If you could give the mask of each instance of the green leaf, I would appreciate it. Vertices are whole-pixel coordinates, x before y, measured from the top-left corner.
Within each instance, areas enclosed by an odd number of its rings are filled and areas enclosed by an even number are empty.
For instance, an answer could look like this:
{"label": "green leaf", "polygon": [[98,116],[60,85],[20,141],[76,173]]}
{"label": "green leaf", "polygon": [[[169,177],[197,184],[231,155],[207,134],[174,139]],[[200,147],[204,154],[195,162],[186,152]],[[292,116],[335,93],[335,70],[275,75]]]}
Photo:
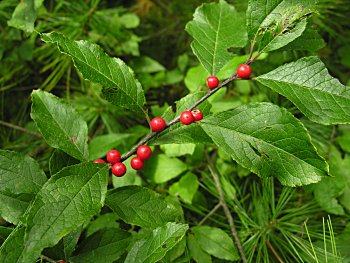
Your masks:
{"label": "green leaf", "polygon": [[186,249],[186,238],[182,238],[180,242],[175,245],[172,249],[168,251],[164,257],[161,262],[166,263],[168,263],[179,262],[175,259],[177,259],[182,255],[183,255]]}
{"label": "green leaf", "polygon": [[73,257],[69,259],[69,262],[76,263],[82,262],[83,263],[91,262],[92,263],[99,263],[113,262],[117,260],[126,250],[130,243],[131,238],[131,234],[123,230],[115,228],[105,228],[102,230],[100,230],[81,242]]}
{"label": "green leaf", "polygon": [[326,44],[322,37],[318,32],[318,31],[307,27],[301,36],[296,39],[288,44],[288,45],[284,46],[281,50],[292,50],[290,51],[297,50],[301,50],[316,51],[324,47],[325,47]]}
{"label": "green leaf", "polygon": [[32,105],[31,116],[47,143],[54,148],[57,148],[65,152],[78,160],[88,160],[88,148],[87,144],[88,134],[87,124],[79,114],[75,110],[72,106],[66,103],[61,99],[49,93],[39,90],[32,91]]}
{"label": "green leaf", "polygon": [[127,223],[145,227],[154,227],[161,226],[170,221],[175,221],[182,216],[182,210],[178,209],[176,205],[159,194],[147,188],[136,186],[126,186],[108,192],[106,200],[106,205],[110,207],[121,219]]}
{"label": "green leaf", "polygon": [[188,230],[188,226],[184,224],[179,224],[172,222],[168,222],[165,226],[159,227],[155,229],[148,235],[134,244],[127,256],[124,262],[127,263],[151,263],[156,262],[163,258],[167,252],[173,248],[176,244],[180,242],[185,235],[186,231]]}
{"label": "green leaf", "polygon": [[336,137],[336,141],[340,146],[342,150],[348,153],[350,153],[350,125],[343,125],[338,128],[340,135]]}
{"label": "green leaf", "polygon": [[191,155],[194,153],[196,145],[194,144],[190,143],[188,144],[164,144],[160,145],[161,150],[169,157],[177,157],[187,155]]}
{"label": "green leaf", "polygon": [[36,19],[37,15],[37,10],[39,9],[43,2],[43,0],[22,0],[17,6],[13,14],[12,13],[12,18],[7,22],[9,26],[11,26],[24,31],[28,33],[32,33],[34,30],[34,23]]}
{"label": "green leaf", "polygon": [[222,230],[218,228],[206,226],[196,226],[191,229],[199,245],[205,252],[218,258],[232,261],[239,260],[238,252],[234,244],[232,239]]}
{"label": "green leaf", "polygon": [[211,256],[202,249],[198,242],[198,241],[194,235],[188,235],[187,240],[189,252],[191,256],[196,262],[201,263],[212,263]]}
{"label": "green leaf", "polygon": [[[0,248],[0,262],[5,263],[11,263],[18,262],[24,248],[24,242],[25,228],[21,227],[17,227],[8,237],[5,241]],[[33,260],[32,261],[28,261],[25,263],[30,263],[35,261]]]}
{"label": "green leaf", "polygon": [[144,73],[153,73],[163,71],[165,71],[165,69],[163,65],[162,65],[157,61],[149,57],[145,56],[140,56],[142,57],[137,57],[132,60],[131,59],[130,65],[131,69],[132,67],[134,71],[139,74]]}
{"label": "green leaf", "polygon": [[253,42],[259,43],[259,47],[258,50],[267,52],[278,49],[288,44],[301,36],[305,29],[307,23],[306,19],[315,9],[315,0],[309,0],[294,1],[284,0],[274,0],[270,1],[264,0],[250,0],[249,3],[247,13],[247,27],[249,39]]}
{"label": "green leaf", "polygon": [[237,12],[233,6],[228,4],[224,1],[220,0],[219,3],[204,4],[197,8],[194,14],[193,20],[186,25],[186,30],[194,39],[191,46],[194,53],[209,74],[214,75],[234,56],[228,51],[229,48],[236,47],[244,47],[247,41],[247,37],[244,20],[244,15]]}
{"label": "green leaf", "polygon": [[[178,122],[162,132],[153,139],[152,139],[150,143],[155,145],[164,144],[172,144],[195,143],[210,143],[212,142],[210,138],[203,130],[198,123],[194,123],[190,125],[183,125],[179,122]],[[179,101],[175,103],[176,112],[173,111],[173,107],[169,107],[162,116],[166,122],[169,122],[186,110],[201,98],[205,95],[205,92],[197,92],[199,93],[190,94],[186,96]],[[204,116],[208,115],[210,111],[211,106],[208,101],[205,101],[198,106],[198,107],[202,112]]]}
{"label": "green leaf", "polygon": [[62,151],[58,149],[55,149],[50,158],[49,163],[50,174],[53,175],[55,174],[64,168],[68,166],[69,166],[80,163],[78,162],[80,161],[74,158]]}
{"label": "green leaf", "polygon": [[20,153],[8,151],[0,150],[0,192],[6,192],[14,194],[27,193],[37,193],[41,188],[47,180],[45,174],[42,170],[37,162],[33,159]]}
{"label": "green leaf", "polygon": [[42,40],[45,42],[56,44],[61,52],[70,56],[73,60],[76,67],[82,74],[84,78],[103,86],[103,96],[109,101],[117,106],[122,107],[135,112],[144,112],[143,106],[145,102],[145,97],[140,83],[135,79],[133,71],[121,60],[117,58],[110,58],[98,45],[85,41],[74,41],[67,38],[61,34],[55,32],[47,34],[42,34]]}
{"label": "green leaf", "polygon": [[133,135],[127,134],[105,134],[107,135],[102,135],[94,137],[89,144],[89,155],[90,160],[92,160],[106,156],[106,154],[109,150],[114,148],[118,146],[123,143],[126,139],[132,136]]}
{"label": "green leaf", "polygon": [[322,61],[316,57],[306,57],[294,62],[286,64],[264,75],[257,77],[257,81],[286,97],[298,107],[300,111],[304,114],[311,120],[315,122],[327,125],[332,124],[350,123],[350,88],[343,85],[336,79],[330,76]]}
{"label": "green leaf", "polygon": [[101,215],[96,219],[90,223],[86,231],[86,236],[89,236],[98,231],[108,226],[108,228],[119,228],[119,223],[118,223],[115,221],[119,219],[119,216],[115,213],[108,213]]}
{"label": "green leaf", "polygon": [[43,248],[50,247],[58,243],[60,239],[83,224],[93,216],[99,213],[104,201],[107,190],[107,182],[108,170],[107,166],[99,165],[90,162],[71,166],[64,169],[56,174],[44,185],[42,189],[37,195],[27,214],[26,223],[25,248],[19,261],[17,262],[32,262],[39,256]]}
{"label": "green leaf", "polygon": [[197,177],[195,174],[189,172],[185,175],[177,182],[173,184],[169,187],[169,193],[176,196],[180,196],[182,200],[186,203],[191,204],[194,196],[197,191],[199,184]]}
{"label": "green leaf", "polygon": [[7,238],[12,232],[14,229],[15,228],[9,227],[0,226],[0,247]]}
{"label": "green leaf", "polygon": [[126,166],[127,170],[124,176],[122,177],[117,177],[113,176],[112,179],[112,181],[114,188],[119,188],[124,186],[135,185],[140,185],[142,184],[142,180],[140,176],[138,175],[137,171],[132,168],[130,162],[124,162],[125,166]]}
{"label": "green leaf", "polygon": [[176,158],[170,158],[163,154],[157,154],[159,155],[154,155],[151,159],[146,162],[143,169],[144,175],[152,181],[157,184],[166,182],[178,176],[182,173],[187,170],[187,165],[183,162]]}
{"label": "green leaf", "polygon": [[184,82],[186,86],[190,91],[192,93],[199,91],[205,84],[206,79],[210,74],[206,72],[206,71],[202,65],[200,64],[196,66],[191,68],[188,70],[184,80]]}
{"label": "green leaf", "polygon": [[4,218],[6,221],[16,225],[20,222],[21,217],[27,209],[31,201],[34,197],[34,195],[32,194],[20,194],[16,195],[4,192],[0,192],[0,216]]}
{"label": "green leaf", "polygon": [[203,120],[201,124],[203,128],[212,138],[215,143],[241,165],[262,177],[275,176],[283,185],[292,186],[298,186],[318,182],[328,173],[328,166],[324,159],[317,154],[315,147],[311,144],[310,137],[307,132],[302,123],[284,109],[269,103],[257,103],[238,107],[236,109],[214,115]]}

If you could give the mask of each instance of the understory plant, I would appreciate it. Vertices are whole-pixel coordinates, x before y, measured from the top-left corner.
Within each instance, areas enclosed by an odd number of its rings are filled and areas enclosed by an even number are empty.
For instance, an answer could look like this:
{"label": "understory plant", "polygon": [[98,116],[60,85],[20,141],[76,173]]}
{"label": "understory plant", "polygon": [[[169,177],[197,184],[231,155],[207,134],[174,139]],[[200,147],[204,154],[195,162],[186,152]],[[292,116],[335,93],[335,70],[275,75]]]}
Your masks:
{"label": "understory plant", "polygon": [[[40,71],[48,78],[42,83],[34,83],[30,93],[30,121],[25,129],[2,121],[2,125],[22,131],[46,151],[44,156],[10,148],[0,149],[0,215],[3,221],[0,227],[0,262],[102,262],[291,262],[350,262],[350,251],[347,241],[350,237],[349,213],[350,209],[350,134],[350,88],[331,75],[317,52],[326,45],[316,27],[320,11],[316,0],[275,1],[253,0],[247,2],[246,12],[223,0],[200,5],[184,28],[191,39],[191,52],[179,55],[175,69],[167,71],[161,64],[147,56],[139,56],[138,43],[142,41],[131,29],[138,28],[139,16],[120,8],[98,10],[101,1],[82,1],[83,16],[75,15],[69,19],[71,26],[66,28],[65,19],[54,19],[70,4],[60,0],[53,15],[47,15],[43,1],[26,1],[19,2],[6,24],[12,29],[23,30],[29,38],[28,43],[40,45],[32,55],[47,66]],[[184,96],[172,104],[153,105],[148,99],[161,93],[161,86],[179,85],[183,82],[187,87]],[[63,89],[54,89],[63,82],[69,83]],[[82,87],[71,93],[70,84]],[[77,3],[72,3],[72,10],[79,10]],[[84,28],[74,27],[74,21]],[[285,54],[295,55],[282,59]],[[13,88],[4,84],[6,90]]]}

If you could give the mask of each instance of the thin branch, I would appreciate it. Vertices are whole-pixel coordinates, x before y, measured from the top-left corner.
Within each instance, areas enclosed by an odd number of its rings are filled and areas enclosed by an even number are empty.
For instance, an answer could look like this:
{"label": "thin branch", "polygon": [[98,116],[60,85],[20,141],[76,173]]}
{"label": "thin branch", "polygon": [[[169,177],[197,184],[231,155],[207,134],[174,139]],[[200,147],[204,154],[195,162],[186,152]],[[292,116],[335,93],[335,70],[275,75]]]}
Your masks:
{"label": "thin branch", "polygon": [[269,241],[270,240],[266,240],[266,243],[269,248],[274,255],[278,261],[280,263],[284,263],[284,262],[275,249]]}
{"label": "thin branch", "polygon": [[45,259],[47,261],[51,263],[56,263],[56,261],[44,255],[39,256],[42,258],[40,259]]}
{"label": "thin branch", "polygon": [[235,227],[234,221],[230,211],[226,203],[224,194],[219,177],[219,174],[208,154],[207,153],[206,157],[208,164],[209,169],[214,180],[215,186],[218,192],[219,196],[219,200],[224,212],[230,226],[231,233],[234,238],[236,245],[241,257],[243,263],[247,263],[247,261],[241,242],[239,238],[238,233]]}
{"label": "thin branch", "polygon": [[15,125],[7,122],[3,121],[0,120],[0,125],[2,125],[6,127],[7,127],[23,132],[39,138],[42,138],[42,135],[38,133],[32,131],[24,128],[20,126]]}
{"label": "thin branch", "polygon": [[210,217],[222,206],[221,202],[219,202],[204,218],[197,224],[200,225],[201,225]]}

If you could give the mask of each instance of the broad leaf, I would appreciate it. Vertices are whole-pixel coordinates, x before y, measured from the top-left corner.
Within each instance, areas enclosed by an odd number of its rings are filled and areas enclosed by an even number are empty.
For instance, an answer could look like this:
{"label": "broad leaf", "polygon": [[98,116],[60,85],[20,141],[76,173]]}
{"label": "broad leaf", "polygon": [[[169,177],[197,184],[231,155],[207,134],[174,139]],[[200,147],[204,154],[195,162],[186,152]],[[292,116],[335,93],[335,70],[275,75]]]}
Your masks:
{"label": "broad leaf", "polygon": [[214,75],[234,56],[228,50],[229,48],[236,47],[243,47],[246,45],[247,37],[244,20],[244,15],[237,12],[233,6],[228,4],[224,0],[220,0],[219,3],[204,4],[196,9],[193,20],[186,25],[186,30],[194,39],[191,46],[194,53],[209,74]]}
{"label": "broad leaf", "polygon": [[4,218],[6,221],[16,225],[20,222],[20,219],[28,207],[31,201],[34,197],[34,194],[20,194],[16,195],[4,192],[0,192],[0,217]]}
{"label": "broad leaf", "polygon": [[152,181],[157,184],[166,182],[178,176],[187,170],[187,164],[183,162],[176,158],[170,158],[163,154],[159,154],[154,156],[149,160],[145,163],[145,167],[143,169],[144,175]]}
{"label": "broad leaf", "polygon": [[106,99],[117,106],[122,107],[137,112],[144,112],[143,106],[145,102],[145,98],[143,90],[139,82],[135,79],[133,71],[121,60],[117,58],[110,58],[98,45],[85,41],[73,41],[60,34],[54,32],[52,33],[42,35],[42,40],[46,42],[56,44],[61,52],[70,56],[73,60],[76,67],[82,74],[84,78],[102,85],[103,87],[103,94]]}
{"label": "broad leaf", "polygon": [[14,229],[15,228],[9,227],[0,226],[0,247],[7,238],[12,232]]}
{"label": "broad leaf", "polygon": [[257,103],[255,104],[241,106],[233,110],[216,114],[203,120],[201,124],[203,128],[212,138],[215,143],[241,165],[255,173],[263,177],[273,176],[279,179],[282,184],[289,186],[296,186],[319,182],[328,172],[328,165],[317,153],[315,147],[311,144],[309,135],[301,122],[284,109],[269,103]]}
{"label": "broad leaf", "polygon": [[82,163],[80,164],[68,167],[56,174],[44,185],[42,189],[37,195],[27,215],[26,223],[25,248],[19,262],[32,262],[38,257],[43,249],[57,244],[60,239],[83,224],[93,216],[99,213],[104,201],[107,190],[107,182],[108,170],[107,166],[92,164],[94,163]]}
{"label": "broad leaf", "polygon": [[64,168],[68,166],[69,166],[80,163],[78,162],[80,161],[74,158],[62,151],[58,149],[55,149],[50,158],[49,163],[50,174],[53,175],[55,174]]}
{"label": "broad leaf", "polygon": [[82,262],[83,263],[98,263],[115,262],[126,250],[130,243],[131,239],[131,234],[123,230],[115,228],[105,228],[102,230],[100,230],[81,242],[73,257],[69,259],[69,262],[76,263]]}
{"label": "broad leaf", "polygon": [[107,227],[108,225],[108,228],[119,228],[119,223],[115,221],[121,218],[115,213],[107,213],[102,215],[101,215],[96,219],[91,222],[86,230],[86,236],[89,236],[102,229]]}
{"label": "broad leaf", "polygon": [[343,85],[336,79],[330,76],[322,61],[316,57],[306,57],[294,62],[286,64],[268,73],[256,78],[259,82],[286,97],[296,105],[300,110],[304,114],[311,120],[315,122],[328,125],[335,124],[350,123],[350,88]]}
{"label": "broad leaf", "polygon": [[[210,138],[203,130],[198,123],[194,123],[190,125],[182,125],[179,121],[179,123],[173,125],[156,136],[151,142],[151,144],[171,144],[194,143],[208,143],[212,142]],[[197,92],[199,93],[190,94],[183,98],[174,105],[174,107],[170,107],[166,110],[162,116],[167,123],[169,122],[193,105],[197,101],[205,95],[205,92]],[[198,106],[198,107],[203,113],[204,116],[208,115],[210,111],[211,106],[209,102],[205,101]],[[172,109],[175,108],[175,111]]]}
{"label": "broad leaf", "polygon": [[187,241],[188,245],[189,252],[191,257],[192,258],[197,262],[210,263],[212,262],[211,257],[211,256],[202,249],[194,235],[190,234],[192,235],[188,235]]}
{"label": "broad leaf", "polygon": [[321,35],[315,30],[310,28],[306,28],[302,35],[282,48],[281,50],[301,50],[316,51],[324,47],[326,44]]}
{"label": "broad leaf", "polygon": [[42,170],[37,162],[33,159],[20,153],[8,151],[0,150],[0,192],[5,192],[14,194],[27,193],[36,193],[40,190],[43,185],[47,180],[45,174]]}
{"label": "broad leaf", "polygon": [[[5,263],[12,263],[16,262],[17,263],[23,251],[24,247],[24,242],[25,228],[23,227],[17,227],[8,237],[5,241],[0,248],[0,262]],[[30,263],[35,261],[33,260],[32,261],[28,261],[25,263]]]}
{"label": "broad leaf", "polygon": [[126,258],[125,263],[151,263],[156,262],[163,258],[168,251],[173,248],[176,244],[180,242],[185,235],[188,228],[188,226],[184,224],[180,224],[169,222],[165,226],[159,227],[155,229],[147,236],[140,240],[135,243],[129,252]]}
{"label": "broad leaf", "polygon": [[35,122],[39,130],[49,145],[55,148],[57,148],[65,152],[78,160],[88,160],[88,149],[87,145],[88,133],[87,124],[79,114],[75,110],[72,106],[66,103],[61,99],[49,93],[39,90],[32,91],[32,102],[33,100],[31,115],[32,118]]}
{"label": "broad leaf", "polygon": [[194,153],[196,145],[191,143],[187,143],[189,144],[164,144],[160,145],[161,150],[169,157],[178,157],[186,155],[191,155]]}
{"label": "broad leaf", "polygon": [[296,39],[301,36],[305,29],[307,23],[306,19],[315,9],[315,0],[303,0],[299,1],[279,0],[274,0],[270,1],[264,0],[250,0],[248,5],[247,16],[247,26],[249,39],[253,42],[256,41],[259,45],[258,51],[266,51],[264,52],[275,50],[285,46]]}
{"label": "broad leaf", "polygon": [[42,4],[44,0],[22,0],[17,6],[13,14],[12,13],[12,18],[7,22],[9,26],[11,26],[27,32],[28,33],[32,33],[34,30],[34,23],[36,19],[38,10]]}
{"label": "broad leaf", "polygon": [[110,207],[121,219],[127,223],[145,227],[154,227],[161,226],[170,221],[175,221],[181,218],[183,212],[173,203],[159,194],[147,188],[136,186],[126,186],[108,192],[106,200],[106,205]]}
{"label": "broad leaf", "polygon": [[186,203],[191,204],[194,196],[197,191],[199,184],[197,177],[195,174],[189,172],[185,175],[177,182],[173,184],[169,187],[169,193],[176,196],[180,196],[181,199]]}
{"label": "broad leaf", "polygon": [[234,244],[232,239],[222,230],[218,228],[206,226],[197,226],[190,229],[194,234],[195,238],[199,245],[205,252],[218,258],[227,260],[232,261],[239,260],[238,252]]}

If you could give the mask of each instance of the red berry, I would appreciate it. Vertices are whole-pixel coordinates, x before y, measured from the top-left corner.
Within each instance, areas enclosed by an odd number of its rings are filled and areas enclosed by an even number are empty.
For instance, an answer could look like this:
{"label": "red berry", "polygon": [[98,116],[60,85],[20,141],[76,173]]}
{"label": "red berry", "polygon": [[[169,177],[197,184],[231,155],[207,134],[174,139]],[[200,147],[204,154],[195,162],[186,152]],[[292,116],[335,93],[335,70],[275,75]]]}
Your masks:
{"label": "red berry", "polygon": [[199,109],[195,109],[193,110],[192,111],[192,115],[194,119],[194,121],[199,121],[203,119],[203,114]]}
{"label": "red berry", "polygon": [[215,76],[209,76],[206,81],[208,88],[213,89],[214,89],[219,85],[219,81],[217,77]]}
{"label": "red berry", "polygon": [[137,157],[141,159],[141,160],[145,160],[150,158],[152,154],[152,151],[150,147],[146,145],[140,145],[142,146],[138,147],[137,152]]}
{"label": "red berry", "polygon": [[156,132],[160,132],[160,131],[164,130],[165,126],[166,128],[166,123],[164,119],[160,117],[156,117],[151,120],[151,129]]}
{"label": "red berry", "polygon": [[130,164],[131,162],[131,167],[136,170],[139,170],[143,168],[144,164],[144,162],[138,157],[134,157],[133,159],[132,157]]}
{"label": "red berry", "polygon": [[115,176],[119,177],[123,176],[126,172],[126,166],[122,163],[119,162],[115,163],[112,167],[112,172]]}
{"label": "red berry", "polygon": [[62,260],[60,261],[58,262],[60,263],[67,263],[63,260]]}
{"label": "red berry", "polygon": [[189,111],[185,111],[183,112],[182,112],[180,116],[180,120],[182,124],[187,125],[191,124],[194,120],[194,118],[191,112]]}
{"label": "red berry", "polygon": [[92,162],[95,163],[101,163],[105,164],[106,162],[102,159],[96,159]]}
{"label": "red berry", "polygon": [[251,67],[247,64],[242,64],[238,67],[237,72],[237,74],[239,78],[245,79],[249,78],[252,72],[252,71]]}
{"label": "red berry", "polygon": [[117,150],[110,150],[107,154],[106,158],[109,163],[114,164],[119,162],[121,158],[120,152]]}

